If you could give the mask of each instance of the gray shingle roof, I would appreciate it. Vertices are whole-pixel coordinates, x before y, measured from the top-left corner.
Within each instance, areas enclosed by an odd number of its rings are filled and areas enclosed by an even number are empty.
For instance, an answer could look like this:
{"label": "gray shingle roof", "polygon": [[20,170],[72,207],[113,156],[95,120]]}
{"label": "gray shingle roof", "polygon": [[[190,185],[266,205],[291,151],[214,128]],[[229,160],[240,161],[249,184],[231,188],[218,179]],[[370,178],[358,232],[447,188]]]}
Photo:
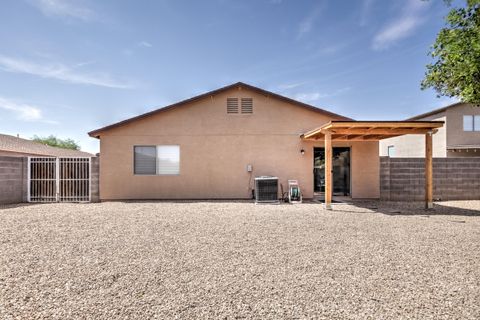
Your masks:
{"label": "gray shingle roof", "polygon": [[451,104],[441,108],[435,109],[431,111],[406,119],[408,121],[419,120],[432,115],[443,112],[448,109],[454,107],[458,105],[465,104],[462,102],[457,102],[452,104]]}
{"label": "gray shingle roof", "polygon": [[65,157],[91,157],[95,155],[86,152],[80,151],[53,147],[29,140],[9,135],[0,134],[0,151],[12,152],[29,154],[34,155],[46,156]]}

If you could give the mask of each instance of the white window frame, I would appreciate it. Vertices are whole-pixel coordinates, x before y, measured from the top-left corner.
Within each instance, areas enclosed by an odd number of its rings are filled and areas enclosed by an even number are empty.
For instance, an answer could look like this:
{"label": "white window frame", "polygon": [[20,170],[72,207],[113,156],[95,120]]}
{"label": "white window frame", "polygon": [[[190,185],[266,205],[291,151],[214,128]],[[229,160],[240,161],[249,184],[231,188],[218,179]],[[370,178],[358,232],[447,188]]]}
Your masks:
{"label": "white window frame", "polygon": [[[475,131],[475,122],[474,124],[475,117],[472,115],[463,115],[463,131],[466,132],[471,132]],[[465,123],[466,119],[470,119],[471,123],[471,127],[470,129],[466,129]]]}
{"label": "white window frame", "polygon": [[[393,157],[395,156],[395,152],[396,150],[395,145],[390,145],[388,146],[387,147],[387,154],[389,157]],[[393,154],[391,156],[390,151],[391,150],[393,150]]]}
{"label": "white window frame", "polygon": [[473,131],[478,132],[480,132],[480,115],[473,115]]}
{"label": "white window frame", "polygon": [[[136,176],[173,176],[180,175],[181,170],[180,169],[180,145],[134,145],[133,148],[133,174]],[[135,147],[150,147],[155,148],[155,162],[156,160],[155,169],[155,173],[149,174],[145,174],[135,173]],[[160,170],[159,155],[159,149],[163,147],[177,147],[178,149],[178,168],[177,172],[173,173],[158,173],[162,170]]]}

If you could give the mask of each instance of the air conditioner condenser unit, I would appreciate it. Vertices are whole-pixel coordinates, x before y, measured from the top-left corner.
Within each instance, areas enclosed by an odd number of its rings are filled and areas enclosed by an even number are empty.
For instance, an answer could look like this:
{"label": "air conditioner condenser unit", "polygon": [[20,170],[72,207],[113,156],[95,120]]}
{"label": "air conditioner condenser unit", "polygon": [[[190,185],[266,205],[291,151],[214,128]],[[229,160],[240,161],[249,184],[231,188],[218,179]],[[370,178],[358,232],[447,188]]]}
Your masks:
{"label": "air conditioner condenser unit", "polygon": [[269,176],[261,176],[255,178],[255,203],[279,203],[278,190],[278,178]]}

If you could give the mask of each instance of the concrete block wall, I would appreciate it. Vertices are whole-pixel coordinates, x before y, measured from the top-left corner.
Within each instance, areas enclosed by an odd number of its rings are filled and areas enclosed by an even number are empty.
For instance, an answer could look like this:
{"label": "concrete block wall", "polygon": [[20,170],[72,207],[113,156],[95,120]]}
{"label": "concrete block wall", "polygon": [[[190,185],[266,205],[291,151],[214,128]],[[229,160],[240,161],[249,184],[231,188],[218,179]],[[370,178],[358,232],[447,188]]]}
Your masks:
{"label": "concrete block wall", "polygon": [[28,158],[24,157],[18,157],[0,156],[0,204],[20,203],[27,201],[27,172]]}
{"label": "concrete block wall", "polygon": [[99,188],[99,165],[100,161],[99,157],[94,157],[92,158],[91,159],[91,202],[98,202],[100,201]]}
{"label": "concrete block wall", "polygon": [[[435,200],[469,200],[480,199],[480,158],[433,158],[433,196]],[[381,199],[385,200],[402,201],[420,201],[424,200],[425,194],[425,160],[421,158],[397,158],[381,157],[380,164],[380,181]]]}

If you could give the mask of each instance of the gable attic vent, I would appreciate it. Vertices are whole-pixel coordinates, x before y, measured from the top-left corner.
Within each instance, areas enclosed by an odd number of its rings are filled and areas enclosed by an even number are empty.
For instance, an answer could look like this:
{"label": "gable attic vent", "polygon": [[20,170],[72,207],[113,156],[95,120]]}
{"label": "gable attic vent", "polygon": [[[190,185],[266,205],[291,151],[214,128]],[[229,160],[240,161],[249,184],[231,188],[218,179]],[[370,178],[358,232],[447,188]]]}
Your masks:
{"label": "gable attic vent", "polygon": [[230,114],[237,114],[239,111],[238,98],[227,98],[227,113]]}
{"label": "gable attic vent", "polygon": [[253,99],[251,98],[241,98],[241,113],[244,114],[252,114],[253,112]]}

